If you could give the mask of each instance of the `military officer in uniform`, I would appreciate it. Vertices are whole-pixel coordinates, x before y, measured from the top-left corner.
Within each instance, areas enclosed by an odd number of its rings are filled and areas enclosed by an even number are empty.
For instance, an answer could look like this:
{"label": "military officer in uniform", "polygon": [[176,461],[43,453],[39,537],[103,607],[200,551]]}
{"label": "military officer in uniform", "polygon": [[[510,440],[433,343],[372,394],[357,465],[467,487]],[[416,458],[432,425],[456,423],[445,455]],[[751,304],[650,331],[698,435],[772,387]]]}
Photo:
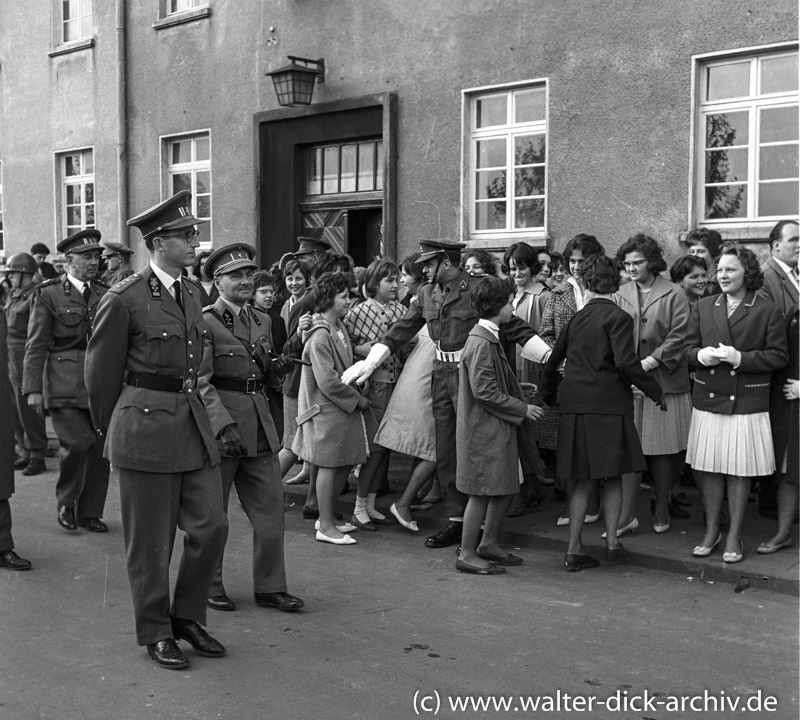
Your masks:
{"label": "military officer in uniform", "polygon": [[26,252],[10,256],[4,269],[5,275],[12,287],[5,303],[7,329],[8,373],[12,389],[17,422],[16,440],[23,453],[15,463],[15,469],[21,469],[26,476],[38,475],[46,470],[45,457],[47,446],[47,437],[44,417],[30,407],[22,393],[23,366],[29,321],[36,283],[34,277],[37,272],[36,260]]}
{"label": "military officer in uniform", "polygon": [[103,243],[104,247],[102,255],[106,260],[108,264],[107,274],[104,277],[104,281],[109,287],[114,285],[118,282],[133,274],[131,263],[134,251],[122,243],[107,241]]}
{"label": "military officer in uniform", "polygon": [[[273,377],[292,367],[294,363],[286,357],[274,357],[271,345],[271,320],[269,315],[249,305],[254,286],[253,275],[258,266],[253,262],[255,250],[247,244],[231,244],[215,250],[206,260],[203,274],[213,278],[220,295],[214,304],[204,308],[203,314],[211,339],[213,363],[206,363],[205,372],[211,374],[209,386],[203,384],[203,399],[210,416],[213,432],[218,435],[227,427],[234,442],[223,447],[220,468],[223,490],[223,501],[226,513],[231,487],[235,483],[238,497],[254,529],[253,572],[255,601],[258,605],[277,608],[283,611],[297,611],[305,605],[302,600],[287,593],[284,554],[284,502],[278,458],[280,444],[274,422],[269,411],[266,389]],[[222,580],[223,547],[212,584],[208,604],[212,609],[235,610],[234,602],[227,596]]]}
{"label": "military officer in uniform", "polygon": [[[127,222],[141,231],[151,259],[147,266],[110,289],[100,306],[87,356],[86,375],[92,414],[100,434],[105,438],[105,455],[119,471],[121,511],[129,580],[133,601],[137,642],[161,668],[183,669],[189,662],[175,641],[185,640],[201,655],[221,658],[226,649],[204,630],[209,589],[226,524],[223,508],[217,444],[198,387],[198,374],[208,340],[202,315],[200,286],[182,277],[182,269],[192,264],[198,244],[197,219],[191,215],[190,194],[184,190]],[[176,528],[185,531],[182,557],[171,601],[169,569]]]}
{"label": "military officer in uniform", "polygon": [[[460,357],[469,332],[479,320],[477,314],[470,304],[470,291],[482,279],[469,275],[459,267],[461,250],[467,246],[462,243],[423,239],[420,244],[420,256],[417,262],[422,264],[428,283],[422,286],[404,317],[393,325],[379,343],[374,344],[366,359],[356,363],[343,374],[342,381],[363,383],[392,353],[397,353],[427,323],[430,338],[436,345],[436,361],[431,386],[436,441],[437,469],[443,490],[445,511],[450,519],[448,525],[425,541],[426,547],[441,548],[460,542],[467,497],[456,488],[456,420]],[[527,323],[515,315],[500,330],[503,347],[510,341],[523,346],[523,357],[542,363],[550,353],[550,348]]]}
{"label": "military officer in uniform", "polygon": [[107,527],[102,519],[109,479],[109,463],[103,456],[103,443],[97,437],[90,414],[84,374],[86,350],[98,304],[107,287],[94,279],[99,265],[101,233],[95,229],[86,229],[73,234],[56,246],[66,257],[68,271],[65,275],[42,283],[36,291],[29,323],[23,370],[23,392],[31,408],[42,416],[44,407],[49,409],[53,427],[61,445],[60,474],[56,485],[57,521],[62,528],[73,532],[79,526],[96,533],[107,532]]}

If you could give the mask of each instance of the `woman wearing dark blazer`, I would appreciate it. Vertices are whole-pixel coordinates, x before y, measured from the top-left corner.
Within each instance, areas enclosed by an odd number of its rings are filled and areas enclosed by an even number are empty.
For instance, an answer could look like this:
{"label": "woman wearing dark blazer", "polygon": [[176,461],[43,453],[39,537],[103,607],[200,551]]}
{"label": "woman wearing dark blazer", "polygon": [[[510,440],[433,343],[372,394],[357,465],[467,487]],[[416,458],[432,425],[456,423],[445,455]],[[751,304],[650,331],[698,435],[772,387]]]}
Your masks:
{"label": "woman wearing dark blazer", "polygon": [[[619,276],[614,261],[603,255],[595,255],[584,261],[583,278],[589,297],[586,306],[576,314],[559,338],[544,368],[542,379],[545,402],[552,407],[558,399],[560,411],[557,469],[559,476],[573,478],[574,484],[570,500],[569,543],[565,564],[567,570],[578,570],[598,566],[597,559],[584,554],[581,534],[590,493],[602,478],[607,551],[606,559],[617,562],[625,555],[617,537],[621,500],[621,475],[645,470],[646,465],[633,419],[633,383],[665,410],[662,391],[656,378],[644,371],[633,344],[633,319],[613,303],[612,294],[619,289]],[[558,390],[559,366],[565,358],[564,380]]]}
{"label": "woman wearing dark blazer", "polygon": [[734,563],[742,560],[742,524],[752,477],[772,474],[776,467],[768,412],[771,375],[786,365],[788,358],[787,337],[782,313],[772,302],[756,293],[764,281],[755,255],[748,249],[728,243],[723,248],[717,267],[717,275],[723,294],[700,300],[693,314],[687,346],[687,359],[696,369],[687,459],[702,490],[706,516],[706,531],[702,543],[694,548],[693,555],[700,558],[710,555],[722,540],[719,524],[723,499],[727,488],[730,525],[723,556],[723,562]]}

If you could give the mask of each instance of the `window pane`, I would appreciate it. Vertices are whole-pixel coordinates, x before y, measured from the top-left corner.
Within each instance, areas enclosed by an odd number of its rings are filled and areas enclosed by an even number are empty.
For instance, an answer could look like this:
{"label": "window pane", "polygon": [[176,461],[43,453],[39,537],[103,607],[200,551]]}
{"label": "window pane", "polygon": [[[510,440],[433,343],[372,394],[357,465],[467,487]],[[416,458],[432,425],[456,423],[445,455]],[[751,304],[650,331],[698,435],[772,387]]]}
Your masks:
{"label": "window pane", "polygon": [[761,148],[760,152],[759,173],[759,180],[790,178],[798,178],[798,144],[790,145],[770,146]]}
{"label": "window pane", "polygon": [[384,156],[384,153],[382,141],[377,141],[377,152],[376,184],[376,189],[379,190],[383,189]]}
{"label": "window pane", "polygon": [[482,202],[476,203],[476,230],[494,230],[506,228],[506,202],[494,201],[496,202]]}
{"label": "window pane", "polygon": [[94,205],[87,205],[85,209],[86,215],[86,227],[95,227],[95,218]]}
{"label": "window pane", "polygon": [[800,188],[798,181],[760,184],[759,189],[758,215],[762,217],[767,216],[796,216],[798,212],[798,195]]}
{"label": "window pane", "polygon": [[94,183],[87,183],[85,186],[85,194],[87,203],[94,203]]}
{"label": "window pane", "polygon": [[206,136],[196,138],[195,143],[195,161],[205,161],[209,160],[209,138]]}
{"label": "window pane", "polygon": [[744,181],[748,179],[748,151],[744,149],[708,151],[706,157],[706,183],[714,183]]}
{"label": "window pane", "polygon": [[747,188],[743,185],[707,187],[705,192],[706,196],[706,207],[705,218],[710,219],[737,218],[746,217],[747,211]]}
{"label": "window pane", "polygon": [[781,108],[764,108],[760,114],[760,142],[765,143],[798,139],[798,107],[783,107]]}
{"label": "window pane", "polygon": [[68,42],[75,40],[79,38],[79,31],[78,20],[66,22],[63,23],[63,42]]}
{"label": "window pane", "polygon": [[706,130],[706,147],[724,147],[736,145],[746,145],[749,140],[749,113],[745,111],[707,115]]}
{"label": "window pane", "polygon": [[[528,168],[516,169],[515,174],[515,196],[519,197],[544,194],[544,168],[539,167],[537,168]],[[517,227],[528,227],[529,225],[519,226]]]}
{"label": "window pane", "polygon": [[77,176],[81,174],[81,159],[79,154],[74,155],[65,156],[65,176]]}
{"label": "window pane", "polygon": [[707,100],[718,100],[736,97],[745,97],[750,95],[750,61],[731,63],[707,68]]}
{"label": "window pane", "polygon": [[66,201],[68,205],[73,205],[80,204],[82,195],[81,190],[81,186],[77,185],[71,184],[66,186]]}
{"label": "window pane", "polygon": [[196,199],[197,211],[196,217],[201,218],[211,218],[211,195],[206,195],[200,196],[199,194]]}
{"label": "window pane", "polygon": [[172,157],[171,164],[178,164],[191,162],[191,140],[184,140],[180,141],[176,141],[172,143]]}
{"label": "window pane", "polygon": [[481,98],[476,101],[476,127],[481,128],[492,126],[507,124],[507,94],[498,95]]}
{"label": "window pane", "polygon": [[77,15],[77,8],[75,8],[76,0],[63,0],[62,7],[63,19],[65,22],[73,18]]}
{"label": "window pane", "polygon": [[798,54],[768,58],[763,58],[760,63],[761,95],[781,92],[796,92],[798,87]]}
{"label": "window pane", "polygon": [[71,207],[67,209],[67,219],[68,225],[73,226],[81,226],[81,218],[82,216],[80,207]]}
{"label": "window pane", "polygon": [[309,148],[306,152],[306,177],[307,193],[310,195],[317,195],[321,193],[321,184],[322,178],[321,174],[322,152],[320,148]]}
{"label": "window pane", "polygon": [[375,189],[375,176],[374,159],[375,143],[362,143],[358,145],[358,190],[363,191],[370,191]]}
{"label": "window pane", "polygon": [[505,167],[506,163],[506,138],[482,140],[477,141],[477,168],[500,167]]}
{"label": "window pane", "polygon": [[543,227],[544,223],[544,199],[536,199],[534,200],[523,200],[515,202],[515,227],[520,228]]}
{"label": "window pane", "polygon": [[82,169],[84,175],[90,175],[94,173],[93,164],[93,151],[89,150],[82,153]]}
{"label": "window pane", "polygon": [[354,192],[356,189],[356,166],[357,158],[356,145],[352,144],[341,146],[341,183],[340,192]]}
{"label": "window pane", "polygon": [[327,194],[338,192],[339,160],[339,150],[338,146],[324,148],[323,152],[324,156],[324,166],[323,193]]}
{"label": "window pane", "polygon": [[506,194],[506,170],[477,172],[475,180],[476,184],[476,199],[482,199],[505,198]]}
{"label": "window pane", "polygon": [[545,162],[545,136],[542,134],[533,135],[517,136],[515,139],[515,165],[521,165]]}
{"label": "window pane", "polygon": [[173,195],[181,191],[186,190],[191,191],[191,175],[187,173],[181,173],[172,175],[172,193]]}
{"label": "window pane", "polygon": [[535,89],[518,92],[514,94],[515,102],[515,123],[521,123],[545,120],[546,98],[545,87]]}
{"label": "window pane", "polygon": [[210,193],[210,173],[207,171],[198,171],[196,174],[196,181],[197,185],[195,191],[197,195]]}

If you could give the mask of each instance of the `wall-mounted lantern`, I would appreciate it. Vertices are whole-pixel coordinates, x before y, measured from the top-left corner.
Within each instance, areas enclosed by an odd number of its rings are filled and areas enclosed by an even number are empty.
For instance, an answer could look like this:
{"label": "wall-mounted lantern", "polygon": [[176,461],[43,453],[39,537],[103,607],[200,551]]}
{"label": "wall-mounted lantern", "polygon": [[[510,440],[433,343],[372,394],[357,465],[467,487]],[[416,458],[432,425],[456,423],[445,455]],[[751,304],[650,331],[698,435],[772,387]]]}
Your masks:
{"label": "wall-mounted lantern", "polygon": [[265,75],[272,77],[279,105],[288,107],[305,106],[311,105],[315,83],[324,83],[325,71],[324,59],[314,60],[292,56],[288,56],[289,64]]}

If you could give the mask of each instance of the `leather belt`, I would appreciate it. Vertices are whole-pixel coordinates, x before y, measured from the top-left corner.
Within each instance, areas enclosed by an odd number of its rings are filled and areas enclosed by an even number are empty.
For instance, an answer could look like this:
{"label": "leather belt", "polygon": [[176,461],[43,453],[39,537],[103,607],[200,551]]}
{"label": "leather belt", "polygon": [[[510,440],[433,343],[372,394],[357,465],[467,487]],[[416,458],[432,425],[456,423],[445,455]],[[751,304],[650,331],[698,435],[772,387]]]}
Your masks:
{"label": "leather belt", "polygon": [[130,386],[140,388],[158,391],[169,392],[181,392],[185,390],[190,391],[196,387],[197,377],[193,376],[188,378],[182,377],[174,377],[154,375],[143,373],[128,372],[126,376],[125,383]]}
{"label": "leather belt", "polygon": [[244,393],[253,395],[263,391],[265,387],[263,379],[252,377],[244,379],[216,376],[211,377],[210,383],[218,390]]}
{"label": "leather belt", "polygon": [[461,350],[450,352],[443,351],[436,346],[435,353],[436,351],[436,357],[439,361],[456,364],[460,362],[463,350]]}

